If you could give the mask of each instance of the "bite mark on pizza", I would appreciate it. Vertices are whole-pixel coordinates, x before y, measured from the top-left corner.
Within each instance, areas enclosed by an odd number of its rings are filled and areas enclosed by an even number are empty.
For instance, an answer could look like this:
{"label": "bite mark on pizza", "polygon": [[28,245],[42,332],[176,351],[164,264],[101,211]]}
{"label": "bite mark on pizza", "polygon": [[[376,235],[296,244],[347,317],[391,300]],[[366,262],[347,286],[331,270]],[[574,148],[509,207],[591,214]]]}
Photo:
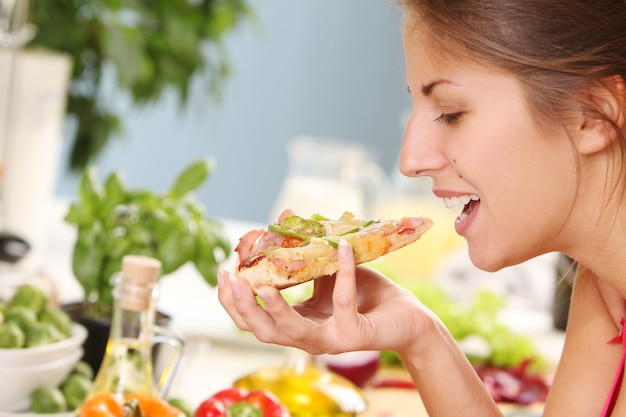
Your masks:
{"label": "bite mark on pizza", "polygon": [[416,241],[432,226],[432,221],[425,217],[408,217],[392,220],[363,220],[356,217],[350,212],[346,212],[338,219],[329,219],[320,215],[314,215],[307,219],[294,215],[287,217],[280,223],[269,224],[267,229],[252,230],[242,236],[235,250],[239,256],[239,263],[234,274],[248,280],[253,289],[266,285],[282,289],[336,273],[338,269],[337,252],[339,241],[344,238],[354,249],[356,265],[369,262]]}

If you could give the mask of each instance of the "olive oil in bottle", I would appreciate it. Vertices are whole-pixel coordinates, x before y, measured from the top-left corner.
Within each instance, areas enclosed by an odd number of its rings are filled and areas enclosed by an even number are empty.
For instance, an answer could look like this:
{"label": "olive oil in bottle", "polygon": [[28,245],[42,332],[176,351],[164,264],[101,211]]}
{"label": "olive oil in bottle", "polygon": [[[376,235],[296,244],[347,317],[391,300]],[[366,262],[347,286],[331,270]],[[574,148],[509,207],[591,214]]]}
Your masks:
{"label": "olive oil in bottle", "polygon": [[[121,397],[129,393],[144,393],[157,396],[163,396],[168,388],[182,355],[183,340],[155,326],[155,307],[157,296],[157,282],[161,269],[161,263],[156,259],[144,256],[129,255],[123,258],[121,272],[113,277],[114,283],[114,301],[110,333],[103,361],[95,378],[90,396],[102,393],[113,393]],[[154,376],[152,350],[156,340],[155,333],[162,342],[166,341],[173,348],[168,366],[163,372],[159,380]]]}

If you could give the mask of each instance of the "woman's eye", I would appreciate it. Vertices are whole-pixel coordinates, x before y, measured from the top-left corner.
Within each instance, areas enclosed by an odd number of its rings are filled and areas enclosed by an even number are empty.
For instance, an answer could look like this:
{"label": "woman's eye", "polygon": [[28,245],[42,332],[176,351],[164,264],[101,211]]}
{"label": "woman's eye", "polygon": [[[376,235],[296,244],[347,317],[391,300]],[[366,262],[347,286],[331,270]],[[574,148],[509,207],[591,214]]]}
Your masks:
{"label": "woman's eye", "polygon": [[457,112],[459,113],[448,113],[450,114],[443,113],[438,117],[434,120],[435,122],[446,125],[451,125],[455,124],[459,122],[463,114],[462,112]]}

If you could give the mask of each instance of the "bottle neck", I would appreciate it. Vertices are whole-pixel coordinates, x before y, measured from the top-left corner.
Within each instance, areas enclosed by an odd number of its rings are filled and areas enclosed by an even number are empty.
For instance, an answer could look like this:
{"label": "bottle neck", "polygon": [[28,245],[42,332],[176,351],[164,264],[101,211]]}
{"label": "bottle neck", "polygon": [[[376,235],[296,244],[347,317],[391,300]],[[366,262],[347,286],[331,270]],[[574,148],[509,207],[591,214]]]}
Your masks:
{"label": "bottle neck", "polygon": [[153,335],[153,329],[155,318],[155,302],[157,295],[156,293],[157,289],[156,284],[147,284],[135,281],[122,276],[117,276],[114,291],[114,306],[111,327],[111,337],[118,338],[146,340],[151,342]]}

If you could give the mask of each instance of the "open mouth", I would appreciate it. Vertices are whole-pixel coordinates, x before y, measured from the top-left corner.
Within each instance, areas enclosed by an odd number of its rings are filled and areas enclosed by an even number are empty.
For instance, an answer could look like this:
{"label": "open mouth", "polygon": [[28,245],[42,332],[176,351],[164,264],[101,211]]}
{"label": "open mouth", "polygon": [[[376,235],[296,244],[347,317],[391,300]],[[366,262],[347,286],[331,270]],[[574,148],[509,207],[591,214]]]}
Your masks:
{"label": "open mouth", "polygon": [[472,214],[477,204],[479,203],[480,199],[477,195],[471,194],[459,196],[449,197],[444,197],[444,203],[447,208],[454,208],[462,205],[463,207],[462,211],[456,219],[456,223],[459,223]]}
{"label": "open mouth", "polygon": [[456,222],[460,222],[462,221],[472,213],[474,208],[478,203],[479,200],[469,200],[471,201],[464,205],[463,210],[459,216],[457,217]]}

